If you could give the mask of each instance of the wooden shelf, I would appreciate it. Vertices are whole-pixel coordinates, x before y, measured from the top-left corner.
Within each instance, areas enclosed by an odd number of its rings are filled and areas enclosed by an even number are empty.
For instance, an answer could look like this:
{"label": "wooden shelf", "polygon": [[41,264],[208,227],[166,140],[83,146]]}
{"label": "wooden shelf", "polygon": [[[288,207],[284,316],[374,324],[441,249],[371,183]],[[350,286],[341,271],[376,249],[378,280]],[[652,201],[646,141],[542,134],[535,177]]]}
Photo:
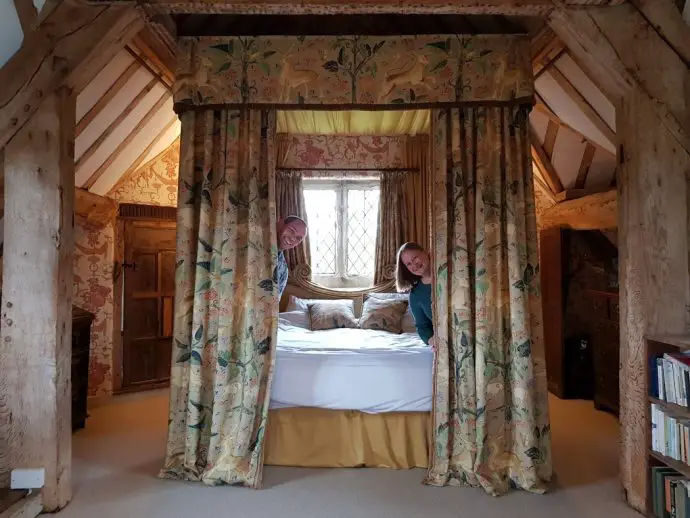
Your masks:
{"label": "wooden shelf", "polygon": [[690,419],[690,409],[676,404],[667,402],[650,396],[649,399],[650,403],[658,404],[664,411],[666,413],[672,417],[678,417],[688,419]]}
{"label": "wooden shelf", "polygon": [[690,466],[669,457],[667,457],[659,453],[649,449],[649,455],[653,457],[667,466],[677,471],[686,477],[690,477]]}
{"label": "wooden shelf", "polygon": [[676,334],[663,334],[655,335],[653,334],[645,336],[646,340],[669,345],[684,349],[690,349],[690,335],[682,334],[674,335]]}

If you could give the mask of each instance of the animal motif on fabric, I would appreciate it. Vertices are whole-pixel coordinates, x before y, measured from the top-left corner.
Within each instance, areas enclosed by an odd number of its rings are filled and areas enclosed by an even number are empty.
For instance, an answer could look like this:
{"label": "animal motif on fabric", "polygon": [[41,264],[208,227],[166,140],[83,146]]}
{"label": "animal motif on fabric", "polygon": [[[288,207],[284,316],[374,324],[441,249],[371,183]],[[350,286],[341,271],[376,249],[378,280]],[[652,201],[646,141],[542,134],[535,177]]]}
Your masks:
{"label": "animal motif on fabric", "polygon": [[[421,86],[428,90],[432,88],[427,82],[434,84],[434,77],[426,75],[426,67],[430,61],[425,54],[418,54],[415,59],[408,59],[401,67],[387,72],[385,76],[384,83],[379,98],[379,102],[385,102],[390,95],[397,89],[404,86],[408,86],[412,88]],[[402,57],[396,56],[396,62]]]}

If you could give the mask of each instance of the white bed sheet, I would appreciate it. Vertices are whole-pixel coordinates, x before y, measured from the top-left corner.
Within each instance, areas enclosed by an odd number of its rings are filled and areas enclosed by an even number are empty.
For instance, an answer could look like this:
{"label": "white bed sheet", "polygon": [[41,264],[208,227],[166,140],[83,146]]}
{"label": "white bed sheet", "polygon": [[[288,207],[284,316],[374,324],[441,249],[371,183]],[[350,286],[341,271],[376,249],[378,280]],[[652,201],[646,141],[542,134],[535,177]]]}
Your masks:
{"label": "white bed sheet", "polygon": [[283,321],[279,324],[277,354],[271,396],[271,408],[304,407],[344,410],[357,410],[368,413],[377,413],[401,411],[431,411],[432,385],[433,353],[415,334],[408,333],[399,335],[380,331],[353,329],[336,329],[324,331],[312,331],[292,326]]}

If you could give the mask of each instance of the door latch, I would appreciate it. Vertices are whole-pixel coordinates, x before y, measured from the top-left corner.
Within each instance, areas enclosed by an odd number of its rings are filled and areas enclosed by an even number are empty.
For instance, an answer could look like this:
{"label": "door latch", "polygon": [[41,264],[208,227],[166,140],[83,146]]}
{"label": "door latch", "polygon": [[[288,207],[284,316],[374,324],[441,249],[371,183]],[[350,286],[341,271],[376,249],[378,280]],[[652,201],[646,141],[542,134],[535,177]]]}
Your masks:
{"label": "door latch", "polygon": [[134,271],[136,271],[137,267],[137,266],[136,262],[132,262],[130,263],[126,261],[125,260],[122,264],[122,268],[130,268]]}

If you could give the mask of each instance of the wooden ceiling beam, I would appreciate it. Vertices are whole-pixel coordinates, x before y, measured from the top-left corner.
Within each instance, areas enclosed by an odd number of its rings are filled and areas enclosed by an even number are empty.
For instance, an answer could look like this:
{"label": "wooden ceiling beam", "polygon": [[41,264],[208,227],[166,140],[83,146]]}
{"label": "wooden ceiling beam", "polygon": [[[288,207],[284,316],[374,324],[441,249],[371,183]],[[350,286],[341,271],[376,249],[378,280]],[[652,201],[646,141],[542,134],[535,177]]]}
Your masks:
{"label": "wooden ceiling beam", "polygon": [[533,176],[534,182],[542,191],[549,199],[554,205],[558,202],[556,197],[549,187],[544,181],[541,176],[541,172],[537,168],[536,163],[533,169],[537,172]]}
{"label": "wooden ceiling beam", "polygon": [[78,2],[62,0],[24,41],[21,47],[0,70],[0,147],[4,147],[29,120],[46,98],[60,86],[67,86],[78,93],[143,25],[143,20],[136,8],[126,5],[89,6]]}
{"label": "wooden ceiling beam", "polygon": [[170,94],[166,91],[156,103],[140,121],[137,125],[117,147],[109,157],[105,161],[91,176],[85,183],[84,186],[87,189],[91,189],[98,180],[133,140],[138,137],[140,132],[170,98]]}
{"label": "wooden ceiling beam", "polygon": [[[501,15],[545,16],[555,8],[552,0],[522,0],[518,2],[514,0],[457,0],[453,2],[440,2],[436,0],[400,0],[393,2],[389,0],[378,1],[364,0],[354,0],[347,2],[339,0],[306,0],[299,2],[287,0],[274,0],[251,2],[228,2],[224,0],[209,0],[202,2],[195,0],[148,0],[147,3],[153,11],[164,13],[234,14],[256,14],[259,5],[261,14],[282,14],[289,12],[294,15],[309,14],[321,14],[327,7],[330,14],[391,14],[395,13],[414,14]],[[561,0],[564,6],[581,6],[585,4],[590,6],[619,4],[622,0]],[[100,0],[99,3],[122,3],[124,0]]]}
{"label": "wooden ceiling beam", "polygon": [[148,84],[144,86],[131,102],[126,106],[103,132],[79,158],[76,162],[75,167],[78,170],[93,156],[100,147],[120,125],[139,105],[146,96],[158,83],[157,79],[153,78]]}
{"label": "wooden ceiling beam", "polygon": [[552,161],[554,149],[557,138],[560,125],[553,120],[549,120],[546,133],[545,140],[543,147],[544,151],[548,158]]}
{"label": "wooden ceiling beam", "polygon": [[535,36],[532,41],[532,55],[533,73],[535,78],[539,76],[544,70],[548,68],[565,52],[567,48],[563,42],[558,38],[551,28],[547,26]]}
{"label": "wooden ceiling beam", "polygon": [[31,34],[35,28],[38,21],[38,12],[32,0],[14,0],[14,4],[20,23],[24,36]]}
{"label": "wooden ceiling beam", "polygon": [[555,195],[563,191],[563,186],[549,158],[546,154],[540,142],[539,138],[534,131],[534,130],[530,125],[530,133],[532,156],[533,160],[539,169],[544,174],[544,179],[550,188],[553,194]]}
{"label": "wooden ceiling beam", "polygon": [[115,219],[117,212],[117,202],[104,196],[100,196],[80,188],[75,188],[74,209],[75,216],[81,219],[88,224],[99,226],[104,226]]}
{"label": "wooden ceiling beam", "polygon": [[596,147],[588,142],[586,145],[585,150],[583,154],[575,183],[575,189],[585,189],[587,177],[596,151]]}
{"label": "wooden ceiling beam", "polygon": [[144,56],[131,47],[128,44],[125,49],[136,61],[160,82],[168,91],[172,92],[172,85],[174,81],[169,80],[162,71],[158,70],[155,66],[151,64],[149,60]]}
{"label": "wooden ceiling beam", "polygon": [[[165,78],[167,84],[172,85],[175,79],[174,70],[170,68],[169,63],[164,63],[159,57],[156,51],[154,51],[149,43],[142,37],[140,32],[140,34],[134,37],[131,43],[140,51],[141,55],[156,67],[162,74]],[[174,63],[174,54],[172,57]]]}
{"label": "wooden ceiling beam", "polygon": [[548,70],[548,74],[556,81],[566,94],[570,98],[597,129],[615,146],[617,141],[615,133],[595,110],[557,67],[552,67]]}
{"label": "wooden ceiling beam", "polygon": [[615,189],[600,193],[592,194],[576,199],[562,202],[544,211],[541,218],[542,229],[557,227],[568,228],[579,230],[596,230],[617,228],[618,219],[617,208],[617,195]]}
{"label": "wooden ceiling beam", "polygon": [[76,137],[78,137],[90,123],[94,120],[131,78],[141,67],[139,63],[135,60],[128,67],[118,78],[115,82],[96,103],[79,121],[76,127]]}

